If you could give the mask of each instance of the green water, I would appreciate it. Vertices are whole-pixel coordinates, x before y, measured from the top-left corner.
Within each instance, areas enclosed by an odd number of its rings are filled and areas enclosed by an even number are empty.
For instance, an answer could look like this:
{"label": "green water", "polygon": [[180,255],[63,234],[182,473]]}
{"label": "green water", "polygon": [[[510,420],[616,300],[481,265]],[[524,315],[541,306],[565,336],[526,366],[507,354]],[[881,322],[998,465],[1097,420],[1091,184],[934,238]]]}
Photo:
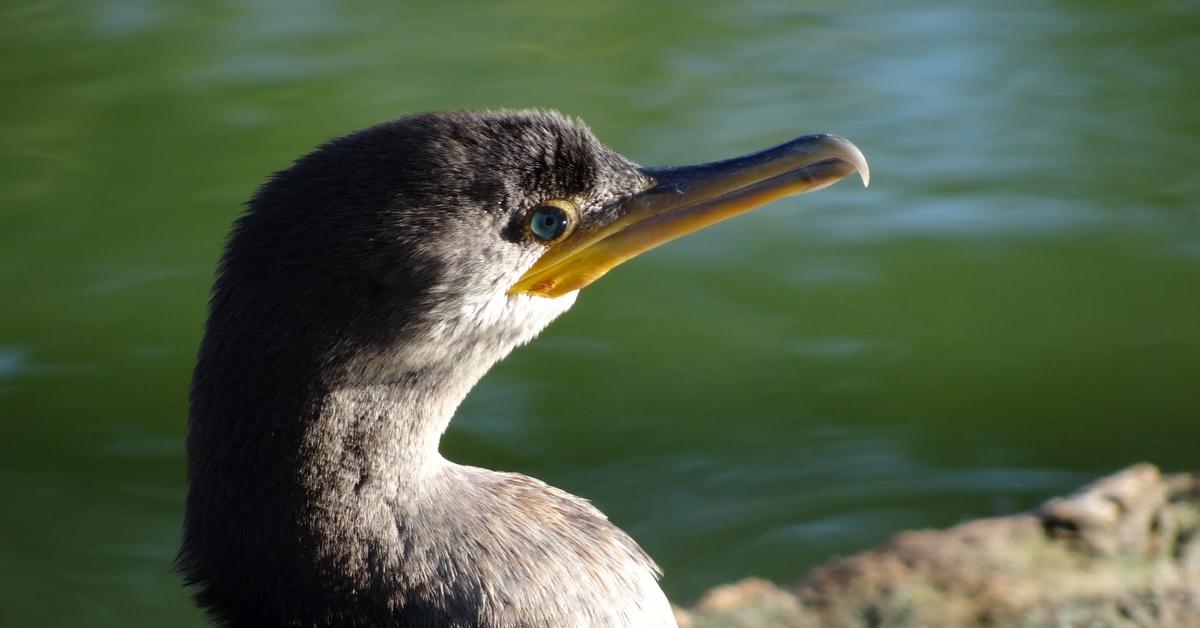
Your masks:
{"label": "green water", "polygon": [[143,0],[4,3],[0,15],[0,610],[6,626],[201,626],[172,568],[182,510],[185,396],[212,272],[228,223],[263,176],[330,136],[416,110],[538,105],[578,114],[608,143],[643,164],[662,165],[727,157],[808,132],[836,132],[857,141],[873,163],[873,188],[848,184],[783,202],[645,255],[586,290],[571,313],[494,370],[467,400],[442,447],[451,460],[528,473],[591,499],[660,560],[671,597],[687,602],[706,587],[752,574],[789,582],[831,556],[866,548],[901,529],[1014,512],[1099,474],[1145,459],[1173,469],[1196,468],[1200,452],[1200,7],[1192,1],[776,2],[529,2],[469,10],[450,3],[331,2],[171,3]]}

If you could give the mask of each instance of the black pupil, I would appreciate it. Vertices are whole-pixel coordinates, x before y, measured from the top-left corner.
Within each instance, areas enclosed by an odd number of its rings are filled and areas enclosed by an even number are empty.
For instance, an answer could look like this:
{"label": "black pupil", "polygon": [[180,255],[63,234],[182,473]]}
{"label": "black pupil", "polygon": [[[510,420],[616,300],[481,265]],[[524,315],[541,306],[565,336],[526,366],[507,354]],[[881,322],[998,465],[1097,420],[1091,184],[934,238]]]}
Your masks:
{"label": "black pupil", "polygon": [[536,210],[531,223],[531,230],[535,236],[542,240],[554,240],[564,233],[568,225],[568,218],[566,212],[559,208],[551,206],[544,206]]}

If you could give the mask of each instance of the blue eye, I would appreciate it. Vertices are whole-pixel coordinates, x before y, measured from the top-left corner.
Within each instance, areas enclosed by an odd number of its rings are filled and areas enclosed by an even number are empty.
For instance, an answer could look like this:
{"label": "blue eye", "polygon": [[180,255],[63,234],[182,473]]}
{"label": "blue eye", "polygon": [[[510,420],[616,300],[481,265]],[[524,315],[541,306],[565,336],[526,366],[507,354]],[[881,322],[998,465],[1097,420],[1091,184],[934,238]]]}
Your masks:
{"label": "blue eye", "polygon": [[534,209],[530,216],[528,225],[530,233],[535,237],[543,242],[553,242],[563,237],[572,226],[573,214],[557,204],[545,204]]}

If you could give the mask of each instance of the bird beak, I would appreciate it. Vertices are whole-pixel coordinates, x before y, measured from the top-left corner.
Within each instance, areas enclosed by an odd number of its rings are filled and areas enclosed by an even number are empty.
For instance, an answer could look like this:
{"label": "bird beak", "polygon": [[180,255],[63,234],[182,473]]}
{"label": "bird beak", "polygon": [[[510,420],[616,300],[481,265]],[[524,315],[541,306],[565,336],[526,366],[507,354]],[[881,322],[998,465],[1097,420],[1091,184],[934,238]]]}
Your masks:
{"label": "bird beak", "polygon": [[759,152],[723,161],[680,167],[642,169],[654,181],[651,187],[621,202],[613,219],[603,223],[583,223],[569,236],[549,249],[510,290],[508,294],[529,294],[554,298],[585,287],[619,264],[659,245],[783,197],[822,189],[857,171],[865,185],[869,184],[869,167],[863,154],[852,142],[834,135],[808,135]]}

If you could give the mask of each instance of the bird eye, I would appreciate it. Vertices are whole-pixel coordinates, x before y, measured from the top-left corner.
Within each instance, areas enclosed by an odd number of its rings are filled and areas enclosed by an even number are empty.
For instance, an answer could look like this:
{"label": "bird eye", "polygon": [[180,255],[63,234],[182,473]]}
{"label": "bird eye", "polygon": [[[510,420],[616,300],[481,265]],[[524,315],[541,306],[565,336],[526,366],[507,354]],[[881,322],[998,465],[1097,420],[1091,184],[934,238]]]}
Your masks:
{"label": "bird eye", "polygon": [[546,202],[534,208],[529,214],[527,224],[528,231],[538,240],[547,244],[556,242],[566,237],[574,228],[576,221],[576,208],[568,201],[555,200]]}

